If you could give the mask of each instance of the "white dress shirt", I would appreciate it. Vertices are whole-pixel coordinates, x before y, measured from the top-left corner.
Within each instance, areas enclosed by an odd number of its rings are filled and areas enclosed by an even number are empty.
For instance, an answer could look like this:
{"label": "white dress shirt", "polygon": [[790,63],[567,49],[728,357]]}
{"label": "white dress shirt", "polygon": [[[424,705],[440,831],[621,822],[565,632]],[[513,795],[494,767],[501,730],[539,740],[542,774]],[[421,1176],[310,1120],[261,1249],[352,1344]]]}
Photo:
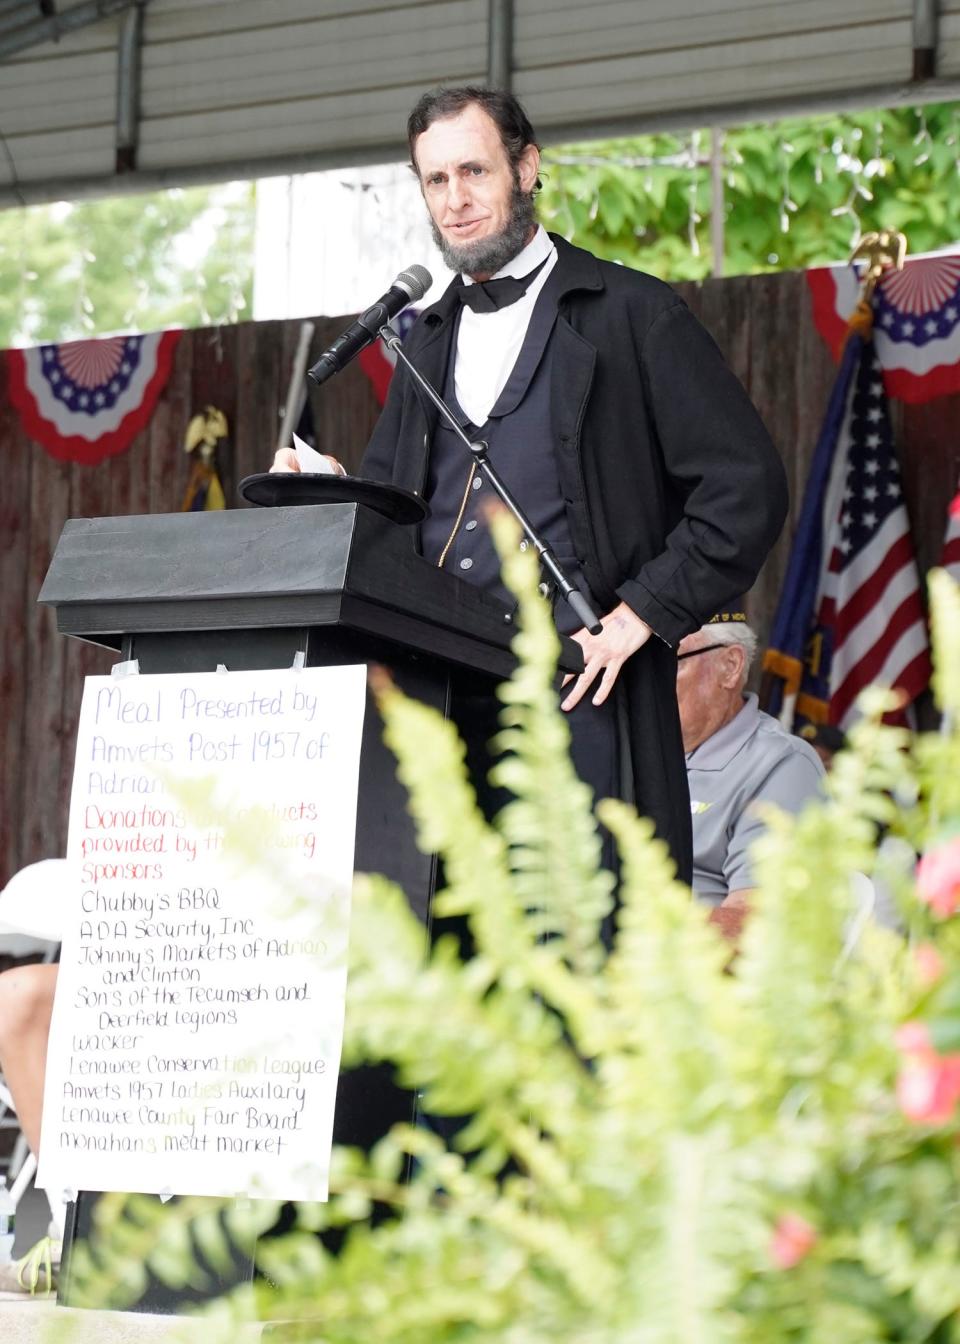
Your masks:
{"label": "white dress shirt", "polygon": [[[525,294],[514,303],[492,312],[477,313],[464,305],[458,330],[455,370],[455,390],[458,403],[473,424],[479,426],[486,422],[517,360],[537,298],[557,260],[556,248],[541,225],[532,240],[503,268],[495,273],[492,279],[508,276],[522,278],[546,259],[546,263],[530,284]],[[468,277],[463,277],[466,284],[475,283]]]}

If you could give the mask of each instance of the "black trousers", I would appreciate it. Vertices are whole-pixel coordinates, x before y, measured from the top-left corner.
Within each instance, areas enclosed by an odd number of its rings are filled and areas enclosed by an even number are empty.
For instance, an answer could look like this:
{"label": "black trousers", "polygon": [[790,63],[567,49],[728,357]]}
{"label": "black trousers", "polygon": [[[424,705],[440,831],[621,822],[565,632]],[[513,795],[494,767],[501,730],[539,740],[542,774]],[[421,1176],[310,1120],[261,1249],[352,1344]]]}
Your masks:
{"label": "black trousers", "polygon": [[[450,715],[465,743],[467,763],[481,809],[489,821],[511,800],[508,791],[489,782],[488,773],[496,758],[490,747],[491,740],[499,730],[498,713],[501,707],[491,684],[479,684],[465,675],[455,683]],[[612,696],[602,707],[593,706],[588,697],[567,715],[571,733],[571,757],[578,776],[593,789],[594,799],[622,796],[621,766],[622,762],[620,716],[616,697]],[[461,956],[466,960],[472,953],[472,941],[465,919],[433,920],[430,936],[455,935],[459,941]],[[469,1117],[432,1115],[420,1112],[416,1121],[451,1143]],[[602,862],[612,872],[617,873],[616,854],[612,838],[601,828]],[[601,931],[604,941],[609,948],[613,929],[612,916]],[[437,885],[442,889],[442,872]]]}
{"label": "black trousers", "polygon": [[[624,797],[624,778],[630,775],[621,706],[616,690],[602,706],[593,706],[588,694],[566,717],[571,731],[571,757],[577,776],[592,788],[595,802],[604,797]],[[465,744],[467,764],[482,812],[491,821],[510,799],[509,791],[490,783],[488,776],[496,757],[489,744],[501,728],[497,717],[502,706],[490,683],[480,684],[465,674],[454,683],[450,715]],[[600,828],[602,847],[601,864],[616,875],[618,868],[615,846],[609,833]],[[604,930],[605,941],[609,939],[610,928]]]}
{"label": "black trousers", "polygon": [[[566,717],[571,733],[571,757],[578,776],[592,788],[595,799],[622,795],[621,758],[618,706],[615,694],[602,706],[593,706],[588,694]],[[487,776],[495,758],[489,744],[500,729],[498,715],[502,706],[491,687],[478,687],[472,679],[464,678],[454,685],[450,715],[466,745],[468,766],[484,815],[491,819],[509,799],[507,792],[490,784]]]}

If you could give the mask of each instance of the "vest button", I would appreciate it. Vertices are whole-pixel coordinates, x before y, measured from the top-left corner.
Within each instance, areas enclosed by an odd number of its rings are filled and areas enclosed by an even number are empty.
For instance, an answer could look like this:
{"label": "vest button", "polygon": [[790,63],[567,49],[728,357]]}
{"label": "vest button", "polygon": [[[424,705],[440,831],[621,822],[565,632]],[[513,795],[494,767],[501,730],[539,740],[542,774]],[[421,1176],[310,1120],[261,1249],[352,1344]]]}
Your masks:
{"label": "vest button", "polygon": [[459,561],[459,567],[463,570],[469,570],[473,565],[473,560],[469,558],[465,558]]}
{"label": "vest button", "polygon": [[475,476],[472,482],[472,488],[476,490],[480,489],[482,485],[482,480],[479,475]]}
{"label": "vest button", "polygon": [[465,525],[465,531],[471,531],[477,529],[477,520],[469,520]]}

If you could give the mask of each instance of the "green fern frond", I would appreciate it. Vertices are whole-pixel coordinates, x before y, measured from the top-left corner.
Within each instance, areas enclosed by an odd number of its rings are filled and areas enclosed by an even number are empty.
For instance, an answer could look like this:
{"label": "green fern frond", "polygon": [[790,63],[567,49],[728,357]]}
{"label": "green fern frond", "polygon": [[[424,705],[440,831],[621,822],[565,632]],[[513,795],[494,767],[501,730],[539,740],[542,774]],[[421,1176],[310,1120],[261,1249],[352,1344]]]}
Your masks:
{"label": "green fern frond", "polygon": [[503,511],[490,524],[501,560],[504,581],[518,599],[519,629],[512,646],[518,660],[517,673],[500,688],[503,730],[495,741],[503,755],[492,777],[515,795],[498,819],[498,827],[510,847],[509,857],[515,894],[535,920],[538,934],[556,941],[555,953],[579,975],[596,971],[602,954],[596,931],[612,907],[613,877],[600,868],[600,838],[592,816],[591,790],[576,775],[569,753],[570,734],[564,715],[557,710],[556,667],[559,645],[549,606],[537,593],[538,562],[533,551],[518,549],[519,533],[513,519]]}
{"label": "green fern frond", "polygon": [[136,1302],[144,1293],[150,1273],[172,1288],[210,1289],[213,1281],[202,1265],[198,1248],[211,1269],[233,1262],[234,1251],[246,1256],[252,1255],[259,1237],[276,1223],[280,1205],[275,1201],[220,1200],[197,1196],[185,1197],[165,1204],[152,1197],[140,1195],[106,1194],[95,1204],[92,1236],[72,1249],[70,1263],[70,1290],[72,1305],[122,1309]]}
{"label": "green fern frond", "polygon": [[693,1128],[711,1116],[724,1094],[719,1082],[729,1075],[731,1042],[737,1041],[735,1006],[730,985],[721,974],[730,951],[707,922],[707,911],[692,900],[689,889],[676,881],[673,864],[663,843],[654,837],[652,824],[624,804],[609,800],[600,805],[600,817],[617,839],[624,867],[616,946],[606,966],[607,1012],[603,1021],[617,1033],[604,1042],[610,1106],[632,1104],[647,1117],[639,1123],[663,1124],[667,1114]]}
{"label": "green fern frond", "polygon": [[944,569],[932,569],[928,575],[933,671],[931,682],[937,704],[950,723],[953,731],[960,731],[960,612],[960,587]]}
{"label": "green fern frond", "polygon": [[[677,1133],[664,1147],[655,1198],[660,1216],[650,1230],[650,1243],[639,1260],[637,1280],[629,1287],[629,1309],[647,1323],[642,1338],[652,1344],[731,1344],[741,1338],[738,1319],[726,1308],[741,1282],[743,1260],[762,1243],[764,1224],[755,1214],[755,1198],[741,1180],[723,1133],[696,1135]],[[629,1327],[625,1321],[625,1338],[629,1338]]]}
{"label": "green fern frond", "polygon": [[398,757],[398,773],[409,794],[411,811],[417,824],[418,842],[425,853],[438,853],[443,862],[446,886],[435,907],[441,915],[468,914],[478,948],[498,965],[520,964],[534,939],[519,910],[509,901],[510,877],[504,839],[484,821],[466,772],[464,748],[453,726],[434,711],[407,698],[390,683],[377,687],[377,702],[385,724],[384,739]]}
{"label": "green fern frond", "polygon": [[[491,1099],[507,1097],[539,1123],[546,1126],[557,1107],[591,1083],[576,1053],[565,1045],[562,1020],[531,991],[531,981],[538,983],[536,956],[523,976],[512,949],[504,967],[497,967],[482,950],[465,966],[452,939],[441,940],[428,952],[424,933],[397,890],[381,881],[358,882],[355,891],[344,1059],[349,1063],[364,1059],[394,1061],[401,1084],[423,1092],[425,1109],[436,1114],[475,1114],[481,1123],[489,1119]],[[558,1065],[547,1080],[541,1077],[538,1065],[547,1053]],[[501,1130],[492,1120],[484,1126],[487,1141],[504,1138]]]}

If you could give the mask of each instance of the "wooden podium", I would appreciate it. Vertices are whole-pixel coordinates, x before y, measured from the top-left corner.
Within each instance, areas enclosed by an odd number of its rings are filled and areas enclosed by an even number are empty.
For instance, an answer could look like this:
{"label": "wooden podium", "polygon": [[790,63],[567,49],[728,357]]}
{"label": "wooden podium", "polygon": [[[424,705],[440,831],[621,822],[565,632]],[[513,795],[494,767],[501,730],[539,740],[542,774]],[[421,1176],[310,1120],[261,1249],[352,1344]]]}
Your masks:
{"label": "wooden podium", "polygon": [[[352,663],[383,664],[405,692],[447,714],[454,679],[486,679],[491,688],[509,675],[515,663],[509,646],[514,630],[501,603],[416,554],[412,531],[355,502],[321,505],[67,521],[38,599],[55,608],[59,632],[117,650],[121,660],[137,659],[142,673],[270,669],[291,666],[299,653],[306,667]],[[428,924],[437,860],[416,850],[413,827],[374,702],[368,698],[361,752],[355,856],[356,870],[382,873],[402,886],[415,913]],[[339,1081],[333,1142],[367,1147],[412,1111],[412,1099],[394,1086],[386,1069],[347,1072]],[[70,1306],[69,1244],[87,1234],[96,1194],[81,1193],[68,1220],[58,1301]],[[152,1283],[136,1309],[169,1313],[202,1297]],[[572,672],[583,669],[579,646],[565,639],[561,667]],[[235,1277],[219,1281],[218,1292],[250,1276],[252,1265],[238,1262]]]}

